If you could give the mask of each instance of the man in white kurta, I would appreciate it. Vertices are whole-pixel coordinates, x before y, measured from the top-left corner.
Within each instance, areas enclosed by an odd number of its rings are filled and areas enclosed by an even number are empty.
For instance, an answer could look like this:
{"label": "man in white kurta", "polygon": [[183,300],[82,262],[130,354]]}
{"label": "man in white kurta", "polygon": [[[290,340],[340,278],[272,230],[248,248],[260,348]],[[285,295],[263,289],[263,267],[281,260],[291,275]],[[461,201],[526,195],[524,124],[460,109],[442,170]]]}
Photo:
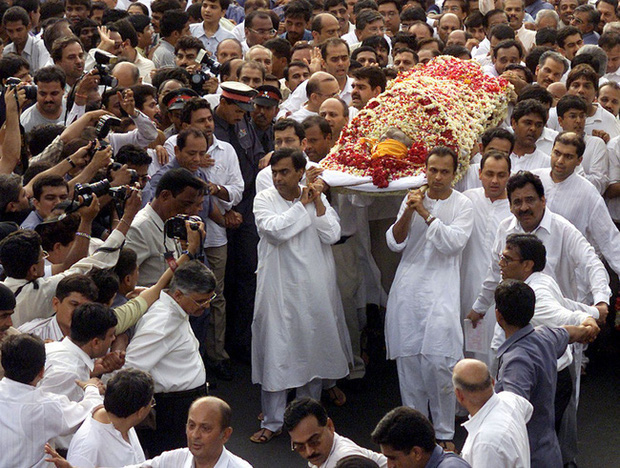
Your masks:
{"label": "man in white kurta", "polygon": [[469,431],[460,455],[475,468],[530,468],[530,449],[526,424],[530,419],[533,412],[533,406],[528,400],[516,394],[509,392],[494,393],[493,381],[486,365],[480,361],[465,358],[454,367],[453,378],[457,400],[470,412],[469,420],[462,425]]}
{"label": "man in white kurta", "polygon": [[347,376],[352,353],[337,285],[331,245],[338,241],[341,233],[338,216],[316,186],[302,187],[298,184],[304,173],[306,161],[300,150],[285,148],[275,152],[271,159],[274,187],[258,192],[254,202],[254,213],[260,241],[258,247],[257,291],[252,329],[252,381],[262,386],[262,406],[264,417],[262,428],[250,439],[258,443],[264,443],[281,430],[286,402],[286,389],[297,388],[297,395],[320,399],[321,379],[337,379]]}
{"label": "man in white kurta", "polygon": [[[467,190],[463,194],[472,201],[474,221],[472,233],[463,252],[461,271],[461,316],[462,320],[468,314],[477,296],[486,275],[491,258],[492,248],[498,226],[501,221],[511,215],[506,192],[506,184],[510,175],[510,159],[506,153],[491,151],[482,158],[479,179],[484,187]],[[488,314],[483,322],[489,344],[493,335],[495,324],[494,314]],[[490,365],[490,357],[488,353],[471,353],[469,357],[474,357]]]}
{"label": "man in white kurta", "polygon": [[450,441],[454,434],[455,399],[451,381],[452,368],[462,356],[463,341],[460,320],[460,276],[461,254],[472,232],[474,218],[472,202],[466,197],[450,188],[457,168],[456,155],[446,148],[438,147],[431,151],[427,161],[428,193],[417,190],[410,192],[403,201],[396,222],[386,233],[388,247],[402,255],[388,299],[385,329],[388,359],[396,359],[403,404],[414,408],[428,416],[429,405],[438,440]]}

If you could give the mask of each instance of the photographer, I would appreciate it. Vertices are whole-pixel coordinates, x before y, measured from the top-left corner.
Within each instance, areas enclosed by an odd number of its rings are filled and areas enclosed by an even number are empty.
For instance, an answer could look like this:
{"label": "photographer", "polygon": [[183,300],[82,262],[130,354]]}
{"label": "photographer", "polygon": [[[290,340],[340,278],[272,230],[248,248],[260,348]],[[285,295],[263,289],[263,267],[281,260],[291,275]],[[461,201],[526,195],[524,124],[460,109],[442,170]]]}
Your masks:
{"label": "photographer", "polygon": [[[20,230],[5,238],[0,244],[0,260],[8,277],[3,283],[15,294],[17,302],[13,319],[16,326],[36,318],[49,316],[56,287],[62,278],[72,273],[85,273],[93,267],[108,268],[115,266],[118,256],[118,251],[125,240],[125,236],[141,204],[139,192],[133,191],[125,205],[125,211],[122,220],[103,245],[94,254],[79,261],[65,272],[44,279],[44,260],[46,254],[41,247],[41,240],[38,234],[29,230]],[[98,211],[99,204],[94,196],[90,207],[83,208],[82,223],[79,228],[85,235],[77,237],[73,249],[79,248],[90,243],[90,226]]]}
{"label": "photographer", "polygon": [[65,74],[59,67],[49,66],[40,69],[35,73],[34,81],[38,88],[37,93],[36,104],[23,111],[20,118],[21,125],[26,133],[38,125],[49,124],[63,124],[66,110],[63,100],[65,91],[66,81]]}

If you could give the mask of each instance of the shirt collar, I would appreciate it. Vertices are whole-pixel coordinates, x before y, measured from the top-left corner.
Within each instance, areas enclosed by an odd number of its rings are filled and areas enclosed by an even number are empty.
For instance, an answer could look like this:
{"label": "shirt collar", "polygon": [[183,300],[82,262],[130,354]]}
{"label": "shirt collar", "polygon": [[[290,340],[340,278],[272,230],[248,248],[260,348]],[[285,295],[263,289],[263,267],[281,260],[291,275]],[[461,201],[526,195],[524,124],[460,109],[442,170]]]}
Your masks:
{"label": "shirt collar", "polygon": [[145,207],[144,209],[149,218],[151,218],[159,228],[163,231],[164,227],[164,222],[154,209],[152,207],[150,203],[148,203]]}
{"label": "shirt collar", "polygon": [[170,309],[176,316],[181,317],[184,321],[189,321],[189,316],[182,308],[166,290],[160,295],[160,299],[163,303],[168,305]]}
{"label": "shirt collar", "polygon": [[223,449],[219,458],[217,462],[214,466],[213,468],[226,468],[229,466],[230,456],[228,451],[227,451],[225,447],[223,447]]}
{"label": "shirt collar", "polygon": [[534,327],[530,324],[529,324],[524,327],[516,332],[501,345],[498,349],[497,353],[497,357],[500,358],[512,345],[512,344],[534,331]]}
{"label": "shirt collar", "polygon": [[442,448],[438,445],[436,445],[432,453],[430,458],[427,463],[425,468],[435,468],[439,467],[440,462],[442,461],[444,452]]}
{"label": "shirt collar", "polygon": [[220,140],[217,139],[214,134],[212,136],[213,140],[212,144],[209,149],[207,153],[209,154],[213,151],[217,149],[222,150],[224,149],[223,145],[221,144]]}
{"label": "shirt collar", "polygon": [[465,427],[470,435],[476,433],[480,428],[484,421],[487,416],[499,402],[499,397],[494,392],[491,397],[479,410],[474,416],[470,416],[469,420],[463,423],[462,426]]}
{"label": "shirt collar", "polygon": [[9,378],[5,376],[0,382],[0,386],[2,389],[2,395],[20,395],[26,392],[31,392],[36,391],[37,387],[31,385],[18,382]]}
{"label": "shirt collar", "polygon": [[78,357],[86,364],[91,372],[94,368],[94,362],[92,358],[78,346],[74,343],[73,343],[69,337],[64,337],[61,343],[64,348],[72,354]]}
{"label": "shirt collar", "polygon": [[25,45],[22,53],[26,53],[27,55],[32,57],[33,53],[34,45],[35,40],[33,36],[30,35],[29,34]]}
{"label": "shirt collar", "polygon": [[[552,218],[551,220],[552,215],[548,208],[545,208],[543,216],[539,225],[530,233],[535,234],[539,229],[543,229],[549,233],[551,232],[551,224]],[[513,216],[511,223],[509,227],[510,230],[514,230],[522,232],[525,232],[523,228],[519,222],[516,216]]]}

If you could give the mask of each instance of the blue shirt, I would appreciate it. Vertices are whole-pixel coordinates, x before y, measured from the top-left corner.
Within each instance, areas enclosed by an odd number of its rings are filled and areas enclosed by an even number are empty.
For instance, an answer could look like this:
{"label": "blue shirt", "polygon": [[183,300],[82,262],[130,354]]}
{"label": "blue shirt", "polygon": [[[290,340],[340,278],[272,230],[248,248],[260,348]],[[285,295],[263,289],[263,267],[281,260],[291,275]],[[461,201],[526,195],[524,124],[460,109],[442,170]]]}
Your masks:
{"label": "blue shirt", "polygon": [[598,41],[600,37],[600,36],[597,32],[593,31],[589,33],[584,35],[583,36],[583,44],[586,45],[598,45]]}
{"label": "blue shirt", "polygon": [[[161,178],[168,170],[182,167],[176,158],[161,168],[149,181],[147,185],[142,192],[142,197],[143,207],[154,198],[157,186]],[[207,191],[206,191],[201,211],[200,212],[200,216],[205,222],[208,218],[211,211],[211,198]],[[207,178],[204,172],[198,170],[192,174],[206,182],[208,182]]]}
{"label": "blue shirt", "polygon": [[31,229],[33,230],[40,224],[45,220],[40,216],[36,210],[33,210],[23,222],[20,226],[21,229]]}
{"label": "blue shirt", "polygon": [[498,349],[498,375],[495,392],[510,391],[527,399],[535,407],[532,416],[527,425],[532,467],[559,468],[563,466],[559,443],[555,432],[554,423],[555,419],[554,402],[557,379],[557,360],[565,351],[569,341],[569,333],[563,328],[534,327],[528,324],[505,341]]}
{"label": "blue shirt", "polygon": [[457,455],[451,452],[445,452],[438,444],[433,451],[431,456],[425,467],[426,468],[471,468],[468,462],[461,458]]}
{"label": "blue shirt", "polygon": [[525,11],[535,20],[538,12],[544,9],[553,10],[554,8],[552,5],[542,0],[536,0],[531,4],[525,7]]}
{"label": "blue shirt", "polygon": [[[301,40],[304,41],[310,41],[313,39],[311,31],[307,30],[304,30],[304,32],[303,36]],[[284,33],[278,37],[288,40],[287,36],[288,34],[289,33]]]}

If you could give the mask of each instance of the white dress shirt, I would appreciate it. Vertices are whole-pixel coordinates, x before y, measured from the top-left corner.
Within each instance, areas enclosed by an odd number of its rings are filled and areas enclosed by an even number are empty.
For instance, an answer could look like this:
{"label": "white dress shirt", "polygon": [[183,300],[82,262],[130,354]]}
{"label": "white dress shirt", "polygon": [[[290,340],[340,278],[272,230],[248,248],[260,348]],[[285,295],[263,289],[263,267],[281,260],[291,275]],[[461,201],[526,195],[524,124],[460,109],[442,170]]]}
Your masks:
{"label": "white dress shirt", "polygon": [[[143,464],[129,466],[124,468],[195,468],[194,457],[187,447],[170,451],[167,451]],[[252,468],[252,465],[243,459],[231,453],[224,447],[219,459],[213,468]]]}
{"label": "white dress shirt", "polygon": [[[45,66],[50,60],[50,55],[46,48],[42,39],[28,35],[27,41],[20,55],[30,63],[30,72],[32,75],[41,68]],[[16,53],[14,42],[6,46],[3,51],[3,57],[10,53]]]}
{"label": "white dress shirt", "polygon": [[594,185],[600,194],[603,194],[609,184],[609,159],[607,147],[604,141],[598,137],[585,134],[584,138],[586,146],[580,166],[584,172],[583,176]]}
{"label": "white dress shirt", "polygon": [[562,182],[557,183],[553,181],[549,170],[539,170],[535,172],[540,178],[544,186],[547,206],[554,212],[562,216],[572,223],[586,238],[606,259],[614,271],[620,272],[620,233],[613,222],[603,199],[593,185],[583,177],[574,173]]}
{"label": "white dress shirt", "polygon": [[319,116],[318,112],[311,111],[309,110],[304,106],[300,108],[291,115],[288,118],[292,119],[300,123],[301,123],[307,118],[313,116]]}
{"label": "white dress shirt", "polygon": [[137,128],[126,133],[110,133],[108,138],[113,150],[114,156],[122,146],[129,144],[134,144],[141,147],[145,147],[154,141],[155,141],[158,136],[157,128],[151,119],[140,111],[136,109],[137,113],[137,117],[131,117]]}
{"label": "white dress shirt", "polygon": [[45,341],[49,340],[56,341],[60,341],[65,337],[59,325],[55,314],[54,316],[43,319],[35,319],[22,325],[18,328],[20,332],[33,334]]}
{"label": "white dress shirt", "polygon": [[[530,322],[533,327],[544,326],[556,328],[566,325],[579,325],[589,317],[599,318],[599,312],[596,307],[577,302],[564,297],[556,281],[550,276],[541,272],[533,272],[524,282],[534,290],[536,301],[534,315]],[[496,325],[491,347],[496,351],[506,339],[505,332],[500,326]],[[572,361],[571,346],[568,346],[563,355],[558,359],[557,368],[558,372],[569,366]]]}
{"label": "white dress shirt", "polygon": [[[609,183],[615,183],[620,182],[620,137],[617,137],[610,140],[607,146],[609,159],[608,158],[609,170]],[[611,216],[614,221],[620,222],[620,197],[615,197],[617,198],[606,199],[607,205]]]}
{"label": "white dress shirt", "polygon": [[520,29],[516,31],[516,38],[518,38],[522,44],[524,49],[525,55],[530,51],[535,44],[536,35],[536,31],[530,30],[524,27],[526,26],[524,24]]}
{"label": "white dress shirt", "polygon": [[309,468],[335,468],[338,462],[342,459],[349,456],[358,455],[371,459],[381,468],[387,468],[387,458],[383,455],[362,447],[356,444],[351,440],[336,433],[334,433],[334,437],[332,447],[328,457],[322,465],[315,465],[309,462],[308,463]]}
{"label": "white dress shirt", "polygon": [[[212,196],[211,199],[218,207],[222,213],[229,211],[241,201],[244,189],[244,182],[241,173],[237,155],[232,145],[228,143],[217,139],[213,134],[213,142],[207,153],[215,162],[214,166],[204,167],[199,170],[204,173],[210,182],[223,186],[227,191],[229,195],[229,201],[222,200],[216,196]],[[226,229],[209,218],[206,221],[207,235],[205,242],[205,247],[219,247],[227,244],[227,236]]]}
{"label": "white dress shirt", "polygon": [[473,468],[530,468],[530,450],[526,424],[529,420],[533,412],[533,405],[526,399],[513,393],[505,391],[498,394],[494,394],[474,416],[470,416],[469,420],[461,425],[469,431],[463,447],[461,455]]}
{"label": "white dress shirt", "polygon": [[514,174],[520,171],[531,171],[540,168],[550,168],[550,156],[537,148],[533,153],[526,154],[522,156],[519,156],[514,153],[510,154],[511,164],[511,174]]}
{"label": "white dress shirt", "polygon": [[8,467],[23,466],[38,468],[50,466],[45,460],[46,456],[44,449],[45,443],[58,436],[71,433],[82,423],[94,407],[104,403],[97,388],[89,385],[83,393],[84,399],[77,403],[71,401],[65,396],[45,392],[41,388],[17,382],[5,377],[0,383],[0,432],[0,465]]}
{"label": "white dress shirt", "polygon": [[548,127],[544,127],[540,138],[537,140],[536,145],[537,150],[539,150],[548,155],[550,155],[552,150],[555,139],[559,133],[559,132]]}
{"label": "white dress shirt", "polygon": [[[289,113],[293,113],[302,107],[304,103],[308,100],[306,89],[308,81],[308,79],[300,84],[291,94],[287,100],[280,105],[280,113]],[[338,97],[344,100],[349,106],[351,103],[351,96],[353,80],[350,76],[347,76],[347,80],[344,87],[340,92]]]}
{"label": "white dress shirt", "polygon": [[94,267],[105,269],[114,267],[118,260],[119,250],[126,237],[119,231],[115,229],[102,246],[115,251],[99,251],[91,256],[82,259],[76,263],[69,269],[48,278],[40,278],[34,281],[9,277],[2,282],[14,293],[21,288],[20,292],[16,297],[16,307],[12,318],[15,328],[36,318],[50,317],[53,313],[52,300],[55,295],[57,285],[64,277],[77,273],[85,273]]}
{"label": "white dress shirt", "polygon": [[82,468],[109,467],[118,467],[145,462],[145,457],[136,432],[133,427],[128,431],[129,442],[125,440],[120,432],[111,423],[105,424],[94,419],[91,413],[73,437],[68,450],[67,461],[74,466]]}
{"label": "white dress shirt", "polygon": [[206,50],[210,52],[214,58],[216,50],[219,43],[226,39],[235,38],[235,36],[232,32],[224,29],[220,24],[217,31],[211,36],[207,36],[203,26],[203,22],[201,22],[190,25],[190,34],[195,37],[201,40]]}
{"label": "white dress shirt", "polygon": [[[552,212],[549,208],[545,208],[543,217],[539,225],[530,233],[537,236],[544,244],[547,252],[546,265],[544,271],[555,279],[560,287],[563,296],[580,302],[596,304],[600,302],[608,303],[611,293],[605,268],[592,247],[585,238],[571,223],[561,216]],[[511,233],[526,233],[513,215],[500,223],[495,239],[491,263],[479,295],[473,307],[475,311],[481,314],[485,314],[493,302],[494,292],[500,280],[500,270],[497,259],[504,249],[506,238]],[[591,294],[593,299],[587,300]]]}
{"label": "white dress shirt", "polygon": [[53,342],[45,344],[46,350],[46,359],[44,376],[39,385],[44,391],[66,396],[72,401],[79,401],[83,398],[84,392],[75,382],[75,380],[87,381],[90,377],[90,374],[94,367],[94,362],[92,358],[78,346],[71,341],[70,337],[66,337],[59,342]]}
{"label": "white dress shirt", "polygon": [[136,368],[150,373],[154,380],[155,393],[167,393],[194,389],[205,384],[206,378],[204,365],[199,352],[199,344],[189,324],[189,316],[173,298],[165,292],[162,292],[159,300],[155,302],[143,317],[137,323],[135,333],[126,350],[125,368]]}

